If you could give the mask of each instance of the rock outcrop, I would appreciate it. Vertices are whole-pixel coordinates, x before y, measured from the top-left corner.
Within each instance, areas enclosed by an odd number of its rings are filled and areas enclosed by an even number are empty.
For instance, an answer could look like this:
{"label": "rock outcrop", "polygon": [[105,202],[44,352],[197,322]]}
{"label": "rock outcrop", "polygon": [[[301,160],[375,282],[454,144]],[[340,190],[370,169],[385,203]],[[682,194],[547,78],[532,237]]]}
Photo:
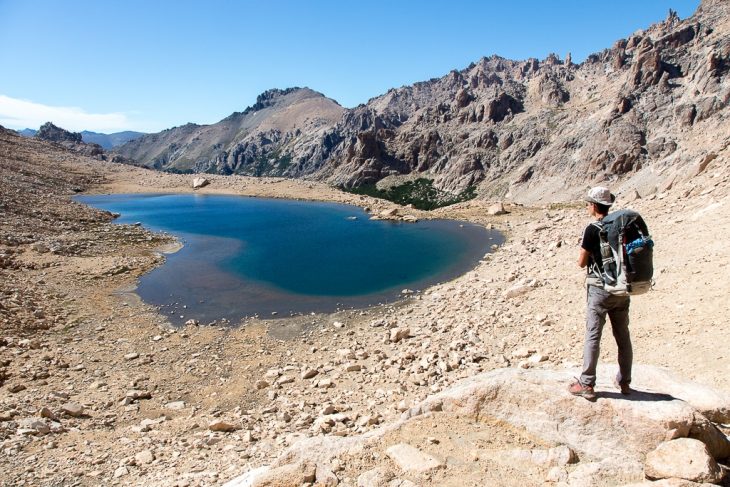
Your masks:
{"label": "rock outcrop", "polygon": [[95,143],[88,144],[83,142],[81,133],[77,133],[71,132],[57,126],[50,122],[48,122],[41,126],[35,136],[36,138],[47,141],[56,143],[64,147],[82,155],[94,157],[103,155],[104,151],[102,147]]}
{"label": "rock outcrop", "polygon": [[[440,416],[452,418],[466,417],[478,424],[494,422],[522,432],[545,447],[529,449],[489,449],[474,442],[465,447],[475,462],[487,460],[508,465],[512,469],[530,471],[528,483],[537,485],[542,481],[562,481],[569,485],[617,484],[641,481],[645,476],[652,479],[677,478],[698,482],[718,482],[723,476],[707,444],[722,443],[722,448],[730,447],[730,440],[716,428],[712,435],[695,434],[710,421],[701,413],[726,421],[730,397],[721,395],[703,386],[678,379],[663,369],[649,366],[636,366],[633,395],[624,396],[610,386],[617,367],[602,364],[599,369],[597,402],[589,402],[568,393],[567,386],[573,374],[569,371],[509,368],[495,370],[467,379],[405,411],[400,421],[357,437],[303,439],[281,455],[278,461],[269,468],[260,469],[227,483],[226,487],[270,484],[279,473],[287,480],[293,471],[302,471],[303,465],[337,465],[344,456],[363,458],[382,450],[393,464],[381,463],[377,473],[361,464],[362,476],[418,483],[426,480],[436,486],[440,475],[448,476],[458,463],[450,464],[443,461],[437,446],[441,441],[437,438],[429,438],[430,449],[412,443],[415,439],[407,432],[426,417],[432,417],[437,424]],[[720,451],[714,446],[715,455],[726,455],[726,450]],[[259,484],[258,478],[265,478],[267,483]]]}

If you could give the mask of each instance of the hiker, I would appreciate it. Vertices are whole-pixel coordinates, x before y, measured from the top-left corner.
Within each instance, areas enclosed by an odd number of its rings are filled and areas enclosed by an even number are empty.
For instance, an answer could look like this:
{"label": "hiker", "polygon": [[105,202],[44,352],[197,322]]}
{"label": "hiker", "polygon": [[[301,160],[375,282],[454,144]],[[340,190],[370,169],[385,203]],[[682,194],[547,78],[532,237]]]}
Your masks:
{"label": "hiker", "polygon": [[[618,347],[618,355],[619,371],[613,383],[623,394],[630,394],[631,371],[633,355],[629,329],[629,315],[630,297],[613,294],[604,289],[604,284],[601,277],[603,269],[600,243],[599,226],[593,222],[585,228],[578,260],[578,264],[582,269],[587,267],[588,273],[586,280],[587,294],[586,329],[584,343],[583,368],[580,376],[568,389],[573,395],[580,396],[593,401],[596,397],[594,390],[601,337],[607,314],[610,319],[613,333]],[[593,187],[585,198],[589,215],[599,223],[607,214],[616,197],[606,187]]]}

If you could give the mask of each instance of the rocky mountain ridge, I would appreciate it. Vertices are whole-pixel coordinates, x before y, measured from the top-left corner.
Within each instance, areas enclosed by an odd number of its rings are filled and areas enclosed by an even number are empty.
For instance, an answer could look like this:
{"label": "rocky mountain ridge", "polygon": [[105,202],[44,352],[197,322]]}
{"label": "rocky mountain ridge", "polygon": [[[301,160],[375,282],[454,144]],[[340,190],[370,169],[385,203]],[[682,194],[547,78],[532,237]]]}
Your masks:
{"label": "rocky mountain ridge", "polygon": [[[590,56],[580,65],[552,54],[543,60],[515,61],[493,56],[439,78],[391,90],[349,111],[309,89],[272,90],[261,95],[255,106],[208,127],[190,124],[147,136],[118,148],[119,153],[149,167],[166,170],[284,176],[324,181],[347,188],[377,183],[385,178],[415,174],[432,180],[437,188],[457,192],[475,186],[479,195],[525,202],[556,199],[579,195],[587,184],[608,183],[625,192],[636,188],[643,194],[652,192],[676,171],[680,171],[730,143],[725,127],[730,91],[729,3],[721,1],[703,1],[693,16],[682,21],[671,9],[666,20],[618,41],[612,47]],[[299,123],[282,124],[296,110]],[[320,101],[303,106],[301,99]],[[255,120],[275,116],[276,122]]]}
{"label": "rocky mountain ridge", "polygon": [[[97,144],[105,150],[109,150],[116,147],[145,134],[141,132],[127,131],[117,132],[109,134],[84,130],[80,132],[82,142]],[[29,137],[34,137],[38,132],[38,130],[28,128],[15,131],[22,136]]]}

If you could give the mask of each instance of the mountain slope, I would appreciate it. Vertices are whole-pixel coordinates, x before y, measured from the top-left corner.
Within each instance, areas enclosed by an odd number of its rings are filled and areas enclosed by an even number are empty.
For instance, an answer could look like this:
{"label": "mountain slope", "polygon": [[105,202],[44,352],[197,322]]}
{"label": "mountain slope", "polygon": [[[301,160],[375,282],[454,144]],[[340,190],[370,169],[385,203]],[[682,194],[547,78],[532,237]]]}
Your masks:
{"label": "mountain slope", "polygon": [[147,166],[162,169],[287,176],[320,180],[344,187],[358,187],[405,175],[430,178],[437,188],[457,192],[476,187],[480,195],[524,202],[562,198],[580,194],[587,184],[604,183],[648,193],[678,172],[730,144],[727,108],[730,97],[730,1],[704,0],[693,16],[681,21],[672,10],[665,21],[638,32],[577,65],[552,55],[543,60],[514,61],[493,56],[442,77],[392,90],[348,111],[310,90],[273,90],[262,95],[255,106],[211,126],[188,125],[151,135],[120,147],[118,152]]}
{"label": "mountain slope", "polygon": [[340,119],[344,109],[335,102],[307,88],[293,88],[285,90],[269,90],[258,97],[256,104],[242,112],[236,112],[218,123],[210,125],[189,124],[142,137],[117,148],[117,152],[150,167],[176,171],[216,172],[226,174],[236,173],[253,175],[276,174],[288,174],[289,154],[307,153],[309,158],[316,158],[316,151],[322,133]]}

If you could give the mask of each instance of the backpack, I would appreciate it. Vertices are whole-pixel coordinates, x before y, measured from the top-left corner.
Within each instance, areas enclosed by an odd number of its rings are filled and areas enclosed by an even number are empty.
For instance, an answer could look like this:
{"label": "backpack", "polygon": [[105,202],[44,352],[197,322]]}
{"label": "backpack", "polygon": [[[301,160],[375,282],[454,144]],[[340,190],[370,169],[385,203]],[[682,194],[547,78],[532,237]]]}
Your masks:
{"label": "backpack", "polygon": [[653,243],[646,224],[641,216],[636,211],[624,209],[611,213],[599,221],[591,223],[599,229],[600,244],[603,272],[596,268],[594,274],[599,275],[603,283],[603,288],[611,294],[622,296],[644,294],[652,288],[653,266]]}

